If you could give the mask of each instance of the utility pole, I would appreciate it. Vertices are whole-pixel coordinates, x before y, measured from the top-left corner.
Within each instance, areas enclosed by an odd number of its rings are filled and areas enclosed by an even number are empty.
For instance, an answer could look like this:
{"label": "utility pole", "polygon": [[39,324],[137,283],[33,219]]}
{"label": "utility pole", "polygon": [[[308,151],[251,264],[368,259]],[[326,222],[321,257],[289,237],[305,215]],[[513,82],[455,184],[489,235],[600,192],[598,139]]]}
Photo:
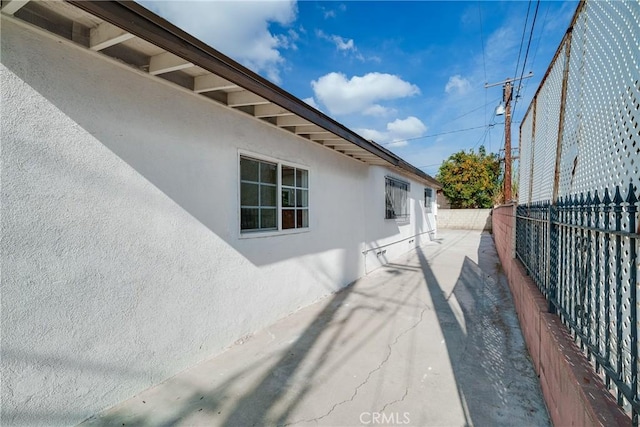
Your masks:
{"label": "utility pole", "polygon": [[508,78],[501,82],[490,84],[485,84],[485,88],[496,86],[502,84],[503,86],[503,100],[505,107],[505,172],[503,186],[504,203],[508,203],[512,201],[512,171],[511,126],[511,103],[513,87],[511,83],[533,77],[533,73],[531,71],[528,75],[518,78]]}
{"label": "utility pole", "polygon": [[505,104],[505,169],[503,193],[504,197],[504,203],[508,203],[511,202],[512,196],[512,176],[511,172],[512,168],[511,149],[511,110],[512,86],[510,81],[508,81],[504,84],[503,95],[503,101]]}

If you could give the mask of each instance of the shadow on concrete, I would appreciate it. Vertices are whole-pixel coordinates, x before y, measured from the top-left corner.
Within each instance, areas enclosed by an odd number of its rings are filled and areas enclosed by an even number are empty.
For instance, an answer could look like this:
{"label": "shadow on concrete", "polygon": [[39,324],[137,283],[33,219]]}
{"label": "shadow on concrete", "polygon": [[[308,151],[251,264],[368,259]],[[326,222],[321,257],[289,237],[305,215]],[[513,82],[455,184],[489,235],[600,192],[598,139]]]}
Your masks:
{"label": "shadow on concrete", "polygon": [[[420,283],[414,284],[402,298],[379,298],[374,289],[357,289],[357,281],[330,297],[324,307],[290,345],[280,351],[272,353],[269,361],[262,360],[237,372],[231,377],[213,389],[198,388],[190,384],[184,384],[189,390],[188,395],[181,395],[180,400],[171,402],[170,416],[162,417],[161,423],[155,416],[141,414],[135,415],[135,411],[127,410],[120,412],[115,408],[86,420],[81,426],[112,426],[116,425],[157,426],[172,426],[187,423],[193,414],[202,412],[208,416],[209,424],[231,427],[288,425],[292,423],[317,421],[328,415],[336,406],[312,420],[290,421],[295,410],[315,386],[320,371],[332,373],[347,363],[370,342],[379,338],[383,325],[395,322],[399,310],[409,307],[415,318],[421,317],[420,311],[424,312],[425,306],[412,303],[421,288]],[[248,390],[242,390],[240,397],[234,384],[266,363],[272,366],[264,373],[259,373],[259,381]],[[333,349],[349,342],[349,351],[337,358],[331,356]],[[349,322],[358,322],[358,326],[350,328],[350,332],[343,326]],[[366,324],[380,325],[363,334]],[[347,302],[351,296],[358,296],[358,301]],[[416,270],[406,266],[396,265],[404,270]],[[395,270],[395,265],[388,268],[391,275]],[[353,317],[364,312],[366,316]],[[308,359],[313,350],[312,362]],[[234,402],[230,408],[228,401]]]}
{"label": "shadow on concrete", "polygon": [[[447,295],[440,286],[430,264],[422,249],[418,249],[418,257],[446,344],[461,403],[465,411],[466,425],[485,426],[532,426],[549,425],[538,382],[521,335],[510,294],[503,279],[500,275],[492,240],[489,234],[483,232],[478,252],[479,264],[466,256],[452,292]],[[452,307],[454,298],[463,315],[462,325]],[[493,252],[494,256],[487,256],[486,251]]]}

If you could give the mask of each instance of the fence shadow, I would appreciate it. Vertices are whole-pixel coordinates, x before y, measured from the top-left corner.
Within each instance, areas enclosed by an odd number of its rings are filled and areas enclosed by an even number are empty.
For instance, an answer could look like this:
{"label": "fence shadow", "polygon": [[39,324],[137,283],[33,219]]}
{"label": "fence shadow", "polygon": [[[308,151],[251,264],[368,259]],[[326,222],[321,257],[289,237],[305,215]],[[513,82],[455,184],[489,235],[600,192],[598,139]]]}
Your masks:
{"label": "fence shadow", "polygon": [[[500,277],[497,265],[491,266],[483,256],[479,256],[484,270],[469,257],[465,257],[454,287],[449,295],[444,292],[424,252],[419,249],[418,256],[428,290],[445,340],[461,403],[465,410],[466,425],[488,426],[505,425],[536,426],[548,424],[548,419],[536,376],[530,361],[520,332],[508,289],[503,281],[493,279],[492,276]],[[490,235],[483,232],[479,251],[492,250],[486,246],[492,244]],[[450,303],[454,297],[463,313],[463,325],[457,318]]]}

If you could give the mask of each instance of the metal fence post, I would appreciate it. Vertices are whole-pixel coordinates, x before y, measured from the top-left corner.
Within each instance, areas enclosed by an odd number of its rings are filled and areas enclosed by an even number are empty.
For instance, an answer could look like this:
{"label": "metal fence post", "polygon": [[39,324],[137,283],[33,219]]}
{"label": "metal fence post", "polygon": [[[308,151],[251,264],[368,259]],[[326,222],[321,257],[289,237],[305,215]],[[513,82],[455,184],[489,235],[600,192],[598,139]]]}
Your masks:
{"label": "metal fence post", "polygon": [[[611,254],[610,247],[610,235],[609,231],[611,228],[610,213],[612,209],[610,195],[606,187],[602,201],[604,205],[603,208],[604,242],[603,248],[604,250],[604,311],[604,330],[605,360],[607,365],[611,365],[610,356],[611,341],[610,336],[610,289],[611,285],[610,270],[610,264],[609,262]],[[605,371],[606,387],[611,388],[611,380],[610,375]]]}
{"label": "metal fence post", "polygon": [[[600,328],[601,312],[600,301],[602,272],[600,256],[601,248],[601,229],[600,218],[602,206],[597,190],[595,190],[593,202],[595,214],[594,222],[594,228],[596,229],[595,252],[595,266],[596,270],[595,285],[595,297],[594,299],[595,305],[594,309],[595,313],[595,332],[595,338],[596,356],[601,356],[601,347]],[[595,367],[596,373],[600,373],[600,367],[599,358],[595,357]]]}
{"label": "metal fence post", "polygon": [[549,257],[549,266],[547,279],[548,287],[548,311],[555,315],[556,311],[557,275],[558,271],[558,245],[556,221],[556,207],[554,203],[549,203],[548,210],[548,240],[547,253]]}
{"label": "metal fence post", "polygon": [[[623,333],[622,316],[622,259],[621,255],[622,243],[622,239],[620,234],[616,234],[615,241],[615,288],[616,334],[616,373],[622,379],[622,337]],[[623,200],[621,196],[619,186],[616,186],[615,194],[613,198],[615,218],[615,231],[621,231],[622,212],[623,208],[622,206]],[[618,405],[623,405],[623,395],[619,387],[617,387],[617,399]]]}
{"label": "metal fence post", "polygon": [[[638,366],[640,355],[640,350],[638,346],[638,328],[632,326],[630,332],[630,353],[631,375],[631,396],[635,401],[640,401],[638,370]],[[629,299],[630,307],[630,317],[629,321],[631,325],[638,325],[637,303],[638,290],[637,283],[637,272],[636,268],[631,268],[629,277],[630,291]],[[633,184],[630,182],[627,197],[629,220],[629,233],[636,233],[637,196],[635,196]],[[633,266],[637,265],[637,253],[636,249],[637,241],[636,237],[630,237],[630,244],[629,265]],[[639,412],[637,408],[632,408],[632,426],[637,427],[639,424]]]}

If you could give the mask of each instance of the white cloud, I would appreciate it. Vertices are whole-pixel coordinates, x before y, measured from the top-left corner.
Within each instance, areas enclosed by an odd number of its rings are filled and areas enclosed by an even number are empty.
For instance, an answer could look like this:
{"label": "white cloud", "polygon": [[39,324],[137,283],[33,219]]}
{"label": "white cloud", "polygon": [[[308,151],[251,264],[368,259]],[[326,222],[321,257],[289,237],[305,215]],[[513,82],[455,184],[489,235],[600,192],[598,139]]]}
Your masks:
{"label": "white cloud", "polygon": [[382,132],[372,129],[368,129],[365,128],[361,129],[355,129],[356,133],[360,134],[363,137],[368,140],[372,140],[376,142],[380,142],[386,140],[386,134]]}
{"label": "white cloud", "polygon": [[334,43],[335,43],[338,50],[355,50],[355,47],[353,39],[349,39],[347,40],[339,36],[335,35],[331,36],[331,38]]}
{"label": "white cloud", "polygon": [[274,82],[279,83],[279,68],[284,61],[278,49],[295,48],[296,35],[273,35],[269,29],[270,22],[282,25],[289,25],[296,19],[297,9],[295,0],[268,1],[190,1],[187,8],[182,1],[158,1],[140,0],[142,4],[191,34],[257,72],[263,73]]}
{"label": "white cloud", "polygon": [[397,119],[392,122],[387,123],[386,128],[386,132],[382,132],[374,129],[358,129],[355,131],[364,137],[393,148],[402,147],[409,145],[407,140],[425,135],[428,129],[424,123],[414,116],[410,116],[405,119]]}
{"label": "white cloud", "polygon": [[314,108],[318,109],[319,111],[319,107],[315,101],[313,97],[309,97],[304,99],[303,100],[303,101]]}
{"label": "white cloud", "polygon": [[445,87],[445,92],[449,94],[458,94],[463,95],[469,92],[471,88],[471,85],[468,79],[464,78],[459,74],[450,77]]}
{"label": "white cloud", "polygon": [[386,147],[391,148],[395,148],[404,147],[409,145],[408,141],[404,140],[395,140],[391,142],[387,144],[386,143]]}
{"label": "white cloud", "polygon": [[[335,18],[337,15],[336,10],[332,9],[328,9],[324,7],[320,6],[319,8],[322,12],[324,17],[324,19]],[[347,8],[345,4],[340,4],[337,9],[341,12],[345,12]]]}
{"label": "white cloud", "polygon": [[425,134],[428,128],[417,118],[413,116],[410,116],[405,119],[397,119],[394,121],[387,124],[387,129],[390,134],[396,137],[395,139],[404,138],[413,138],[421,136]]}
{"label": "white cloud", "polygon": [[363,115],[372,116],[387,116],[396,112],[395,111],[394,109],[387,108],[382,106],[378,104],[375,104],[365,109],[362,113]]}
{"label": "white cloud", "polygon": [[337,50],[345,52],[350,51],[356,52],[357,50],[354,43],[353,39],[346,39],[340,36],[336,35],[328,35],[321,30],[316,30],[316,35],[320,38],[325,40],[330,41],[335,44]]}
{"label": "white cloud", "polygon": [[376,105],[380,101],[389,100],[407,97],[421,93],[419,88],[395,75],[374,72],[361,76],[355,76],[348,80],[344,74],[333,72],[321,77],[311,83],[316,98],[333,114],[339,115],[365,111],[370,108],[379,111],[383,107]]}

